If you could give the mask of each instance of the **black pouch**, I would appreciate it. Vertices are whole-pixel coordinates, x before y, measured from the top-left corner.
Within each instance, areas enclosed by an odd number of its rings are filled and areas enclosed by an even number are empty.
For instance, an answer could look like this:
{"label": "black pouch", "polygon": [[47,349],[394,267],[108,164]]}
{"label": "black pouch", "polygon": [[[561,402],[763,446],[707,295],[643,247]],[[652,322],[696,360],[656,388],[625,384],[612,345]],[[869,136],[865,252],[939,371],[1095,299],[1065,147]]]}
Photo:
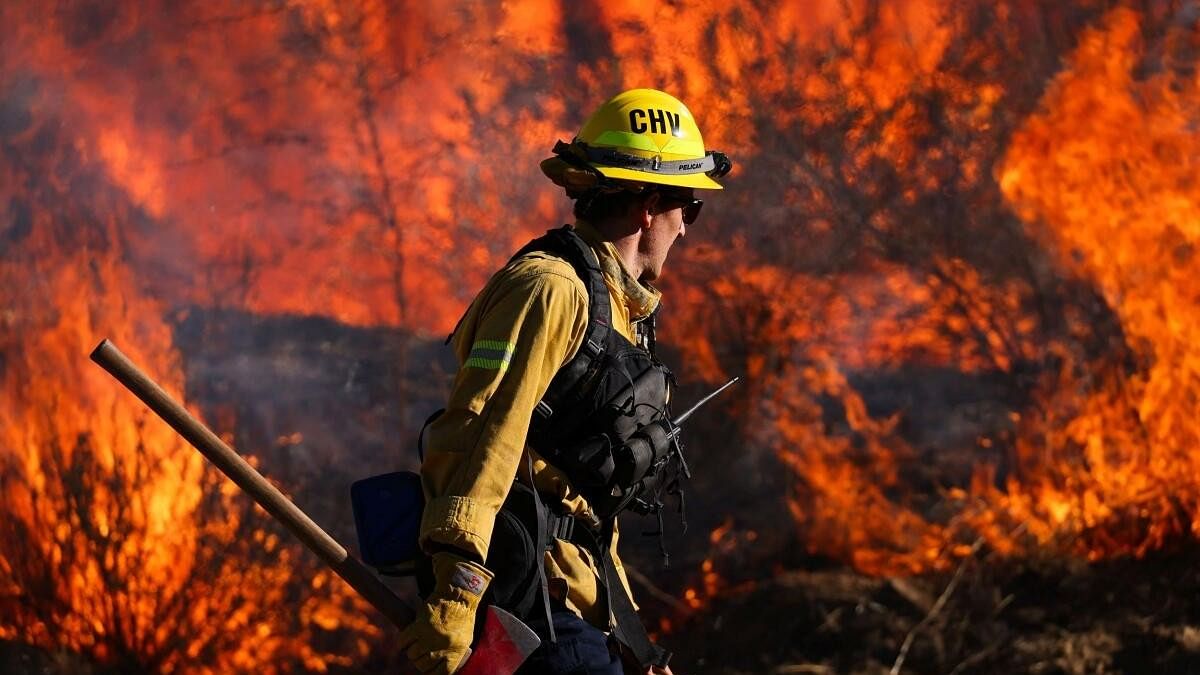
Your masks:
{"label": "black pouch", "polygon": [[415,574],[418,560],[422,555],[418,542],[424,503],[424,498],[420,475],[412,472],[392,472],[357,481],[351,485],[351,499],[360,552],[363,561],[383,574],[393,576],[409,576]]}
{"label": "black pouch", "polygon": [[495,576],[489,588],[487,601],[509,612],[527,622],[531,619],[539,599],[540,587],[538,561],[546,547],[535,543],[536,515],[533,490],[515,481],[502,508],[497,515],[485,565]]}

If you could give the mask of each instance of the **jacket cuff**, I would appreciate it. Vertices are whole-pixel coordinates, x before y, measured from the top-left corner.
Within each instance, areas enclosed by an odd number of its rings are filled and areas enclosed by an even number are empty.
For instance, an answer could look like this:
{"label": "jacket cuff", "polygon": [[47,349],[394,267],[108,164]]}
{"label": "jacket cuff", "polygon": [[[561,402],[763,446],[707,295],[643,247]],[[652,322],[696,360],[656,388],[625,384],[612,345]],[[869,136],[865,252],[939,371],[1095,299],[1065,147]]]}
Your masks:
{"label": "jacket cuff", "polygon": [[432,552],[433,544],[449,546],[477,555],[480,560],[486,560],[488,546],[494,525],[494,516],[479,508],[478,502],[472,498],[460,496],[446,496],[435,498],[425,505],[421,526],[421,543],[427,552]]}

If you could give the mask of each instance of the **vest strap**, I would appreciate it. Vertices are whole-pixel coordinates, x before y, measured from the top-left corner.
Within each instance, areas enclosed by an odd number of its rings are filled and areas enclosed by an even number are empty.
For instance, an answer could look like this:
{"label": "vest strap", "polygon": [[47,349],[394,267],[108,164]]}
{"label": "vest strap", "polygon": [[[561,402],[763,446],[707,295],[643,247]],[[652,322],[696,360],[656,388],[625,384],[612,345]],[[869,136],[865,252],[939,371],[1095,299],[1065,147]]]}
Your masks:
{"label": "vest strap", "polygon": [[545,615],[549,641],[553,644],[557,642],[553,620],[549,592],[548,580],[545,569],[545,554],[549,541],[547,533],[548,513],[536,488],[534,481],[532,456],[526,453],[527,461],[527,469],[535,510],[537,522],[535,526],[535,549],[538,578]]}
{"label": "vest strap", "polygon": [[585,527],[574,528],[572,541],[591,552],[599,564],[601,581],[610,620],[610,629],[614,638],[629,650],[643,669],[648,669],[652,666],[666,667],[673,654],[651,641],[615,566],[611,553],[614,520],[604,522],[599,532],[594,533]]}
{"label": "vest strap", "polygon": [[[612,322],[612,312],[609,293],[597,255],[592,249],[574,230],[569,224],[549,231],[545,235],[532,241],[514,254],[512,261],[533,251],[544,251],[563,257],[574,269],[578,277],[583,281],[588,297],[588,324],[580,351],[593,361],[600,359],[605,352],[606,338]],[[556,411],[558,401],[545,398],[536,406],[536,412],[544,421],[548,421]]]}

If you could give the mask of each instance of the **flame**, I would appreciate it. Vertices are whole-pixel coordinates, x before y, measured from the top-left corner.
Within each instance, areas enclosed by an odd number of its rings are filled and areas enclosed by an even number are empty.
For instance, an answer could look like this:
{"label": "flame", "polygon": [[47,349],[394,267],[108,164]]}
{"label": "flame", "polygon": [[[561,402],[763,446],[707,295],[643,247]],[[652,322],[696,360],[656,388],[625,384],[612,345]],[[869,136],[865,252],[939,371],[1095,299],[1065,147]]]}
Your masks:
{"label": "flame", "polygon": [[[947,565],[963,532],[924,517],[929,497],[917,494],[901,475],[917,462],[920,452],[899,432],[900,413],[882,417],[871,413],[863,397],[846,376],[847,369],[871,368],[892,360],[928,367],[949,367],[966,374],[1011,370],[1014,361],[1035,356],[1034,321],[1021,314],[1028,299],[1016,285],[999,288],[982,284],[978,272],[962,261],[934,261],[931,271],[920,276],[897,266],[877,265],[868,271],[840,277],[799,277],[781,268],[747,267],[684,294],[689,301],[719,308],[750,296],[755,299],[753,312],[763,320],[748,334],[761,338],[747,346],[746,372],[758,399],[757,408],[744,412],[751,420],[770,420],[753,431],[752,442],[777,449],[778,458],[802,481],[787,503],[812,551],[846,560],[863,570],[879,573],[913,573]],[[701,326],[685,326],[698,343],[687,347],[701,357],[697,362],[717,380],[725,375]],[[698,311],[696,322],[708,325],[721,321]],[[793,294],[814,300],[810,303],[793,303]]]}
{"label": "flame", "polygon": [[[155,274],[156,294],[178,304],[232,306],[260,313],[319,313],[353,325],[402,324],[437,335],[453,327],[462,305],[514,248],[565,215],[557,191],[533,170],[556,138],[570,138],[581,110],[597,103],[597,92],[650,84],[672,90],[703,114],[708,143],[747,156],[758,148],[752,90],[765,99],[785,92],[792,76],[785,53],[796,40],[815,39],[829,31],[860,41],[897,33],[861,64],[842,63],[839,77],[884,106],[913,78],[930,72],[949,36],[931,18],[945,11],[940,3],[889,2],[870,36],[845,34],[865,10],[854,3],[808,2],[761,8],[714,1],[682,8],[609,2],[592,14],[547,2],[475,4],[450,12],[371,1],[355,4],[309,1],[282,3],[264,11],[240,12],[217,3],[193,13],[146,8],[111,8],[77,31],[88,18],[68,11],[45,17],[36,9],[8,9],[7,24],[28,27],[10,40],[14,64],[61,88],[63,122],[96,140],[88,145],[116,185],[164,225],[129,239],[135,268],[168,272]],[[596,37],[612,55],[572,70],[546,60],[581,48],[565,34]],[[731,82],[745,68],[763,69],[752,85]],[[677,46],[647,55],[648,40]],[[579,86],[547,91],[546,78]],[[629,67],[615,72],[610,65],[615,58]],[[265,44],[279,47],[268,56],[260,55]],[[109,47],[137,50],[135,58]]]}
{"label": "flame", "polygon": [[[267,532],[237,490],[205,467],[203,459],[82,357],[96,335],[106,334],[131,347],[131,357],[154,372],[169,374],[164,386],[179,396],[178,356],[170,350],[169,328],[160,320],[161,308],[130,293],[128,275],[116,264],[89,256],[65,260],[28,300],[11,306],[4,328],[5,344],[20,334],[23,352],[5,351],[0,414],[0,447],[6,448],[0,468],[0,506],[6,515],[0,533],[0,637],[89,654],[99,662],[164,672],[276,672],[294,662],[316,670],[351,661],[351,655],[321,650],[314,636],[348,628],[372,634],[362,618],[363,606],[342,586],[327,586],[327,572],[316,573],[295,546],[282,546],[277,534]],[[29,269],[8,262],[0,275],[11,284]],[[277,610],[297,594],[301,597],[298,614]]]}
{"label": "flame", "polygon": [[[142,296],[120,254],[121,226],[143,217],[96,181],[100,176],[67,147],[56,147],[55,119],[49,117],[4,140],[15,152],[0,160],[0,201],[20,205],[28,219],[3,235],[10,246],[0,251],[0,450],[0,628],[0,639],[18,640],[48,649],[69,649],[115,669],[148,672],[280,672],[302,667],[318,672],[361,659],[375,630],[366,620],[365,605],[294,545],[285,544],[233,485],[205,466],[204,459],[85,358],[100,335],[113,338],[177,397],[182,397],[181,365],[161,303]],[[35,158],[26,143],[40,145],[44,166],[14,160]],[[359,642],[329,647],[331,636],[360,635]],[[54,171],[63,181],[31,179]],[[88,199],[65,191],[89,188]],[[80,213],[92,214],[92,220],[72,220]]]}
{"label": "flame", "polygon": [[[352,325],[409,324],[442,335],[453,326],[467,297],[506,254],[557,219],[552,191],[531,175],[511,181],[512,165],[536,166],[556,136],[565,136],[566,107],[546,94],[530,94],[525,101],[506,101],[507,80],[535,78],[541,57],[529,17],[552,18],[531,5],[508,12],[480,5],[453,12],[383,3],[295,2],[248,13],[214,3],[193,14],[169,9],[109,8],[80,36],[71,10],[27,23],[18,8],[9,9],[12,24],[29,28],[9,47],[19,66],[62,89],[64,123],[96,141],[88,147],[107,168],[110,179],[163,225],[129,238],[134,267],[144,270],[170,268],[170,274],[155,274],[155,294],[175,302],[239,308],[261,313],[323,314]],[[513,54],[502,60],[460,57],[480,50]],[[135,59],[107,51],[115,44],[138,50]],[[490,47],[495,15],[501,15],[500,44]],[[478,77],[480,66],[498,69],[505,77]],[[267,43],[278,47],[262,60],[256,56]],[[145,30],[157,39],[142,42]]]}
{"label": "flame", "polygon": [[[755,530],[738,528],[732,517],[726,519],[709,533],[709,553],[700,565],[700,584],[685,589],[683,593],[684,606],[689,614],[703,611],[716,598],[731,593],[744,593],[754,589],[757,585],[753,579],[733,584],[728,577],[722,574],[717,566],[725,564],[759,540]],[[672,631],[673,624],[669,616],[660,617],[659,629],[666,634]],[[744,569],[741,576],[745,576]]]}
{"label": "flame", "polygon": [[[1121,323],[1120,355],[1134,367],[1111,359],[1080,363],[1066,359],[1048,384],[1041,407],[1045,417],[1027,417],[1017,449],[1026,480],[1019,490],[1010,485],[1002,503],[1017,518],[1036,524],[1032,532],[1040,541],[1067,539],[1069,546],[1095,559],[1125,552],[1142,554],[1182,535],[1195,535],[1200,519],[1197,460],[1192,450],[1200,439],[1194,407],[1200,370],[1200,313],[1193,288],[1198,265],[1193,253],[1200,235],[1200,183],[1196,180],[1200,141],[1200,82],[1194,75],[1200,35],[1193,10],[1184,7],[1171,19],[1157,45],[1144,42],[1145,17],[1128,9],[1115,9],[1083,36],[1067,70],[1050,86],[1039,109],[1014,137],[997,179],[1034,236],[1056,254],[1061,265],[1094,285]],[[1094,380],[1084,397],[1078,397],[1080,371],[1089,372]],[[1075,333],[1087,334],[1086,317],[1071,317]]]}
{"label": "flame", "polygon": [[[749,374],[757,402],[740,411],[753,442],[773,449],[797,479],[788,503],[810,552],[848,561],[867,573],[900,574],[945,568],[981,538],[997,551],[1017,556],[1041,549],[1094,559],[1144,553],[1196,532],[1195,468],[1187,453],[1198,432],[1191,413],[1195,300],[1189,293],[1197,189],[1191,160],[1196,144],[1196,18],[1181,8],[1153,44],[1144,44],[1148,16],[1120,8],[1084,31],[1065,68],[1041,97],[1040,110],[1022,122],[1003,154],[985,144],[1008,84],[955,79],[942,62],[930,74],[919,57],[885,97],[854,76],[863,60],[849,48],[833,55],[805,88],[844,108],[856,101],[873,102],[840,142],[855,173],[844,179],[803,153],[791,208],[816,215],[807,245],[819,255],[850,226],[866,238],[850,263],[839,268],[815,257],[790,264],[772,263],[746,234],[725,251],[703,247],[689,258],[700,266],[694,287],[679,289],[693,315],[684,319],[685,347],[710,380],[717,381],[735,366]],[[904,427],[912,409],[873,410],[856,379],[900,365],[1022,381],[1026,397],[989,423],[990,431],[937,452],[975,458],[965,471],[945,463],[922,467],[931,455]],[[1026,270],[975,258],[948,257],[917,237],[953,236],[922,224],[925,212],[904,210],[947,184],[930,167],[952,159],[961,190],[981,192],[991,184],[979,161],[990,153],[997,158],[996,183],[1034,245]],[[959,148],[945,135],[934,148],[915,152],[930,120],[918,102],[935,99],[961,103],[967,142]],[[881,199],[871,181],[895,168],[911,177],[896,189],[900,201],[860,215],[847,196]],[[984,215],[966,214],[954,226],[985,240],[1011,236]],[[1012,21],[1015,7],[1001,6],[997,18]],[[1083,289],[1083,282],[1098,290],[1100,302]]]}

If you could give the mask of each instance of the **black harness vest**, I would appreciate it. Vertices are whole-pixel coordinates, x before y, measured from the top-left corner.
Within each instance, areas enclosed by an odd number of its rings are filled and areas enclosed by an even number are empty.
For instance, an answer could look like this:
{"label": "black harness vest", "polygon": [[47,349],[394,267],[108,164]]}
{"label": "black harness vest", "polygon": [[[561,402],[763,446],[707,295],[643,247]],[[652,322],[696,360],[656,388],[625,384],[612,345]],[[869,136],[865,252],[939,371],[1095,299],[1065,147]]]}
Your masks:
{"label": "black harness vest", "polygon": [[651,469],[648,457],[623,457],[623,445],[640,430],[666,418],[668,392],[673,379],[670,371],[653,356],[653,316],[638,325],[640,346],[632,343],[612,327],[610,297],[595,252],[567,225],[527,244],[514,258],[535,251],[544,251],[567,259],[585,285],[589,301],[587,328],[579,351],[558,371],[533,413],[526,443],[553,465],[565,472],[576,488],[588,499],[600,520],[611,518],[628,506],[641,491],[639,484]]}
{"label": "black harness vest", "polygon": [[[616,571],[610,552],[615,519],[620,510],[643,503],[638,498],[653,485],[662,462],[661,453],[636,451],[641,445],[626,443],[640,432],[663,428],[672,373],[653,356],[653,316],[637,326],[640,346],[632,343],[612,327],[611,298],[595,253],[568,225],[529,242],[512,259],[540,250],[567,260],[583,282],[588,296],[588,323],[580,350],[558,371],[532,415],[526,443],[551,464],[560,469],[593,507],[598,523],[583,523],[542,503],[536,492],[516,483],[496,523],[511,531],[513,517],[523,523],[537,550],[546,551],[556,539],[566,539],[589,550],[598,562],[614,635],[643,667],[666,664],[671,654],[652,644]],[[512,584],[512,608],[537,623],[535,588],[529,587],[530,567],[513,560],[501,560],[515,550],[511,540],[502,543],[494,536],[488,562],[502,586],[508,586],[501,577],[522,581]],[[541,554],[535,556],[541,599],[549,623],[549,600]]]}

